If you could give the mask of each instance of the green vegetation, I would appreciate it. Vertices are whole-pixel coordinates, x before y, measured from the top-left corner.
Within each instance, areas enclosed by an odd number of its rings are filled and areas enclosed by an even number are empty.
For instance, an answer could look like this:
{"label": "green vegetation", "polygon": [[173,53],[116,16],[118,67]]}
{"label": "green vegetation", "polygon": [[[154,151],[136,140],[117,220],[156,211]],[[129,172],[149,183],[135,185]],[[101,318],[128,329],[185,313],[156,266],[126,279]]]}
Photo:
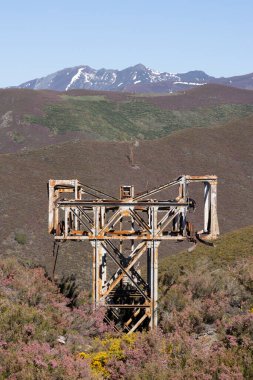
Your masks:
{"label": "green vegetation", "polygon": [[[235,312],[237,307],[240,312],[250,310],[253,306],[253,227],[248,227],[229,234],[216,241],[215,247],[198,246],[196,250],[191,253],[185,252],[178,254],[172,255],[160,262],[160,275],[159,279],[160,287],[160,310],[162,316],[164,310],[171,311],[174,307],[176,311],[181,311],[190,305],[193,306],[195,301],[199,304],[200,300],[209,301],[213,298],[220,298],[222,303],[226,304],[225,300],[228,296],[227,302],[234,305],[235,309],[226,308],[226,312],[220,306],[220,311],[230,314]],[[209,318],[203,313],[201,323]]]}
{"label": "green vegetation", "polygon": [[[184,252],[170,256],[160,263],[160,299],[159,303],[160,325],[165,333],[174,334],[184,331],[187,336],[195,339],[202,347],[203,359],[208,351],[211,361],[206,363],[210,380],[223,378],[220,372],[212,373],[208,371],[213,363],[215,347],[223,347],[220,359],[223,364],[229,364],[231,372],[228,377],[234,379],[251,379],[253,375],[253,353],[252,349],[253,335],[253,227],[247,227],[226,235],[218,240],[215,247],[200,246],[192,253]],[[184,360],[192,365],[191,346],[188,341],[188,348],[186,343],[184,350]],[[232,375],[232,363],[238,370],[237,374]]]}
{"label": "green vegetation", "polygon": [[25,137],[23,135],[16,131],[12,132],[11,131],[10,136],[11,138],[15,143],[20,144],[24,142],[25,141]]}
{"label": "green vegetation", "polygon": [[206,127],[214,125],[221,125],[227,122],[252,115],[253,113],[253,105],[223,105],[207,108],[197,108],[189,110],[168,110],[162,109],[150,104],[139,98],[133,97],[126,101],[112,101],[108,100],[103,96],[84,96],[76,97],[64,95],[62,102],[45,107],[43,116],[26,115],[26,122],[33,124],[39,124],[48,127],[53,133],[58,134],[64,133],[67,131],[81,131],[91,134],[95,139],[110,140],[117,140],[124,141],[134,139],[153,139],[163,137],[175,131],[182,129],[194,127]]}
{"label": "green vegetation", "polygon": [[200,244],[192,253],[184,252],[169,256],[161,261],[159,264],[160,276],[160,283],[173,284],[179,279],[181,275],[199,270],[202,273],[211,272],[215,270],[227,270],[237,263],[238,261],[243,262],[244,259],[249,258],[253,259],[253,227],[249,226],[223,236],[216,241],[214,247],[210,247]]}
{"label": "green vegetation", "polygon": [[26,234],[20,232],[16,232],[15,235],[14,240],[15,238],[15,242],[16,240],[18,244],[25,245],[27,241],[27,237]]}

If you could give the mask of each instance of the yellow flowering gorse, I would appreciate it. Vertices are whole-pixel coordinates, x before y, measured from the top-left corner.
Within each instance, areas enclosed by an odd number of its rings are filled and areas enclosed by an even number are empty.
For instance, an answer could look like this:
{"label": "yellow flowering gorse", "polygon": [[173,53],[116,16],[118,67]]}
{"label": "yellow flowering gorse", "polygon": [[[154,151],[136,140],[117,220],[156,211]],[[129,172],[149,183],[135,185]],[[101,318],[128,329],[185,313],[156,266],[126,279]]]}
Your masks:
{"label": "yellow flowering gorse", "polygon": [[118,359],[123,359],[124,355],[122,347],[122,344],[132,347],[136,339],[135,333],[130,335],[125,335],[119,338],[109,337],[102,340],[98,338],[95,339],[96,343],[101,347],[102,345],[103,350],[93,353],[89,353],[81,352],[78,354],[79,358],[88,359],[91,361],[91,367],[94,372],[102,374],[105,378],[109,376],[109,372],[106,370],[105,366],[110,358],[115,357]]}

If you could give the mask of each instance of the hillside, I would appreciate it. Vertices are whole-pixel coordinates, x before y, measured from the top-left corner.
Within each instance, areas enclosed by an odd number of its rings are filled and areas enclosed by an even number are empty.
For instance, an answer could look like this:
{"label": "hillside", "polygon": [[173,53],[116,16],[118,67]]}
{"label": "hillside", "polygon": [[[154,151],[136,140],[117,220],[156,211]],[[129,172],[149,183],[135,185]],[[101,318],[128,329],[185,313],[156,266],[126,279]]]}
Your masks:
{"label": "hillside", "polygon": [[[147,379],[250,380],[253,376],[252,350],[253,330],[252,248],[253,182],[253,92],[216,85],[207,85],[173,95],[142,95],[74,90],[67,93],[14,89],[0,90],[0,316],[0,379],[21,380],[25,379],[64,380],[80,379],[143,380]],[[53,238],[47,232],[48,201],[46,184],[49,178],[78,180],[117,197],[120,185],[134,185],[136,193],[160,185],[176,178],[182,174],[198,175],[213,174],[218,175],[218,217],[222,235],[214,248],[199,245],[192,253],[186,252],[187,244],[163,242],[159,249],[159,331],[128,336],[115,335],[111,327],[103,324],[103,310],[93,313],[90,303],[91,283],[91,245],[87,243],[66,242],[61,244],[56,264],[55,279],[59,287],[49,281],[54,267]],[[191,217],[197,230],[202,229],[203,186],[190,186],[190,197],[197,201],[196,211]],[[76,284],[81,293],[76,297]],[[70,298],[59,293],[59,288]]]}
{"label": "hillside", "polygon": [[146,333],[135,333],[130,336],[115,334],[110,327],[103,324],[103,310],[92,313],[88,300],[87,293],[81,292],[78,297],[78,307],[68,307],[69,300],[59,293],[57,287],[48,280],[41,268],[25,267],[13,259],[0,259],[0,308],[1,312],[0,327],[0,379],[26,379],[63,380],[82,379],[141,380],[154,378],[158,380],[173,379],[208,379],[251,380],[253,375],[252,347],[253,339],[253,276],[253,226],[224,235],[219,240],[215,248],[199,247],[192,253],[183,252],[165,259],[160,264],[160,297],[159,306],[160,318],[158,331]]}
{"label": "hillside", "polygon": [[158,96],[150,95],[150,96],[105,92],[98,92],[79,90],[72,90],[66,94],[47,91],[39,91],[16,89],[0,90],[0,153],[14,152],[39,148],[45,146],[73,140],[125,141],[140,140],[151,140],[165,137],[178,130],[199,127],[203,128],[223,125],[231,121],[238,121],[253,115],[253,92],[216,85],[205,85],[186,92],[182,92],[175,95]]}
{"label": "hillside", "polygon": [[[53,264],[52,248],[54,243],[47,233],[47,211],[48,203],[46,185],[49,178],[77,178],[81,181],[109,193],[117,195],[120,184],[134,184],[137,192],[168,182],[182,174],[201,175],[212,173],[219,176],[218,195],[218,213],[221,233],[252,224],[253,204],[252,184],[253,174],[252,134],[253,130],[253,117],[226,125],[221,127],[186,129],[173,134],[166,138],[149,141],[142,141],[133,148],[133,163],[130,158],[130,144],[126,142],[112,142],[78,141],[49,146],[35,151],[0,155],[0,187],[1,191],[0,208],[1,215],[0,236],[0,250],[3,255],[17,255],[27,260],[45,265],[50,272]],[[66,244],[61,245],[57,269],[59,274],[77,273],[83,284],[90,284],[90,246],[83,244]],[[191,195],[197,202],[196,217],[201,218],[202,200],[202,187],[191,188]],[[182,249],[180,245],[165,245],[161,244],[161,255]],[[25,242],[19,242],[18,233],[25,234]],[[197,226],[201,224],[198,218]]]}

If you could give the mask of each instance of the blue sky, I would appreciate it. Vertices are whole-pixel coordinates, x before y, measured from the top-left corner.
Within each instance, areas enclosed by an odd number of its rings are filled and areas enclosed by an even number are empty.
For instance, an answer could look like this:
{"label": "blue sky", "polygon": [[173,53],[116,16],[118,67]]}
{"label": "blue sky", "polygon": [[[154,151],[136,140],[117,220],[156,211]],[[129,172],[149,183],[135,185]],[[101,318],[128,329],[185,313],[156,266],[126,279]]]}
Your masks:
{"label": "blue sky", "polygon": [[121,69],[139,63],[160,71],[181,72],[197,69],[201,69],[214,76],[229,76],[253,72],[253,0],[155,0],[99,0],[95,1],[75,0],[1,0],[0,44],[1,48],[0,63],[0,87],[15,85],[33,78],[43,76],[63,68],[85,64],[95,68],[112,68]]}

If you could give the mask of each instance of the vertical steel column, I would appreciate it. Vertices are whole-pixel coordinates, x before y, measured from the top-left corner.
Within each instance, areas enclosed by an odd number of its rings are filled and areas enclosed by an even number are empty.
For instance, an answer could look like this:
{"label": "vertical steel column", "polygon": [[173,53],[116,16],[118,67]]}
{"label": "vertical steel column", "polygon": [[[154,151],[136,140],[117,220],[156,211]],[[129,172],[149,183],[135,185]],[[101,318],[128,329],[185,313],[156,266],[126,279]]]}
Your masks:
{"label": "vertical steel column", "polygon": [[[103,246],[101,241],[96,239],[92,242],[93,250],[93,301],[96,307],[100,301],[102,295],[102,291],[103,287],[106,283],[106,251]],[[99,234],[99,231],[103,228],[105,220],[105,207],[98,206],[93,208],[94,214],[94,234],[96,238]]]}
{"label": "vertical steel column", "polygon": [[55,181],[53,180],[49,180],[48,187],[49,200],[48,217],[48,232],[51,233],[54,231],[56,231],[59,221],[59,208],[55,206],[55,202],[58,197],[59,193],[59,191],[57,190],[55,190],[54,183],[55,185]]}
{"label": "vertical steel column", "polygon": [[[98,244],[98,240],[96,239],[92,241],[93,251],[93,265],[92,269],[93,273],[92,272],[93,290],[93,300],[95,309],[99,300],[99,259]],[[98,233],[99,221],[99,207],[93,207],[93,212],[94,216],[93,221],[94,219],[94,234],[96,237]]]}
{"label": "vertical steel column", "polygon": [[[106,254],[106,250],[103,248],[102,243],[103,242],[99,242],[99,258],[100,276],[101,284],[99,288],[99,296],[101,299],[102,293],[102,289],[105,284],[106,284],[107,276]],[[99,223],[99,227],[100,231],[104,226],[105,222],[105,207],[103,206],[104,207],[100,207]],[[106,244],[104,241],[103,244]]]}
{"label": "vertical steel column", "polygon": [[210,181],[211,187],[211,229],[210,233],[212,238],[217,238],[217,237],[219,234],[219,228],[217,212],[217,180],[212,180],[214,181]]}
{"label": "vertical steel column", "polygon": [[[123,241],[121,238],[119,244],[119,249],[120,253],[123,253]],[[120,232],[122,229],[123,224],[122,221],[123,223],[123,218],[120,218]]]}
{"label": "vertical steel column", "polygon": [[[60,208],[56,207],[54,209],[54,229],[56,232],[59,222],[59,209]],[[58,197],[58,191],[56,191],[56,197]]]}
{"label": "vertical steel column", "polygon": [[204,233],[208,233],[210,229],[210,220],[211,214],[210,216],[211,204],[211,186],[209,182],[204,182],[204,227],[203,231]]}
{"label": "vertical steel column", "polygon": [[154,264],[153,260],[154,256],[153,252],[154,250],[153,241],[149,241],[148,243],[147,241],[147,282],[149,290],[148,295],[150,298],[150,316],[149,329],[152,329],[153,327],[154,318],[153,311],[154,307],[153,296],[154,292],[153,283],[153,272]]}
{"label": "vertical steel column", "polygon": [[64,237],[66,238],[68,235],[68,228],[69,212],[69,207],[67,207],[63,210],[65,211],[64,220],[65,227],[64,230]]}
{"label": "vertical steel column", "polygon": [[[148,292],[148,296],[151,298],[151,295],[152,291],[151,291],[153,280],[152,272],[151,268],[152,256],[153,258],[152,251],[152,241],[148,241],[147,244],[147,276]],[[148,224],[150,227],[151,230],[152,228],[152,216],[151,207],[148,207]],[[152,299],[151,299],[150,316],[149,329],[152,329],[152,320],[153,322],[152,315],[152,307],[153,309]]]}
{"label": "vertical steel column", "polygon": [[75,199],[78,199],[78,180],[76,180],[78,179],[74,180],[75,196]]}
{"label": "vertical steel column", "polygon": [[[77,208],[73,208],[74,213],[72,213],[73,222],[73,226],[76,231],[78,228],[78,220],[77,216],[78,214],[78,210]],[[75,180],[74,183],[75,184],[74,187],[75,187],[74,192],[75,196],[74,194],[74,199],[78,200],[78,180]]]}
{"label": "vertical steel column", "polygon": [[[134,219],[131,215],[131,231],[135,232],[134,231]],[[134,241],[135,240],[131,240],[131,252],[133,252],[135,248]]]}
{"label": "vertical steel column", "polygon": [[[76,230],[80,230],[81,226],[80,217],[81,219],[81,213],[79,209],[77,208],[76,207],[75,212],[77,216],[75,216],[75,228]],[[81,188],[78,188],[77,191],[77,199],[80,200],[82,199],[82,192]]]}
{"label": "vertical steel column", "polygon": [[54,189],[53,180],[49,180],[48,185],[48,195],[49,199],[48,210],[48,232],[51,234],[54,228],[54,214],[55,210],[54,199],[55,192]]}
{"label": "vertical steel column", "polygon": [[[182,231],[182,235],[185,236],[186,236],[187,233],[186,228],[186,219],[187,209],[188,208],[184,207],[181,213],[181,220],[180,222]],[[186,177],[184,176],[183,176],[181,181],[182,191],[182,198],[183,202],[187,203],[187,187],[188,185],[186,181]]]}
{"label": "vertical steel column", "polygon": [[153,270],[154,271],[153,278],[153,324],[152,328],[156,328],[158,323],[158,253],[159,241],[155,240],[157,234],[157,230],[158,216],[157,218],[158,208],[154,206],[153,211],[153,240]]}
{"label": "vertical steel column", "polygon": [[148,262],[148,271],[149,269],[148,278],[148,282],[150,289],[151,309],[150,314],[150,326],[149,324],[150,329],[154,329],[157,325],[158,317],[158,310],[157,306],[158,298],[158,250],[159,242],[155,240],[157,233],[157,214],[158,208],[153,206],[150,210],[151,218],[150,217],[152,240],[148,244],[148,252],[147,256]]}

